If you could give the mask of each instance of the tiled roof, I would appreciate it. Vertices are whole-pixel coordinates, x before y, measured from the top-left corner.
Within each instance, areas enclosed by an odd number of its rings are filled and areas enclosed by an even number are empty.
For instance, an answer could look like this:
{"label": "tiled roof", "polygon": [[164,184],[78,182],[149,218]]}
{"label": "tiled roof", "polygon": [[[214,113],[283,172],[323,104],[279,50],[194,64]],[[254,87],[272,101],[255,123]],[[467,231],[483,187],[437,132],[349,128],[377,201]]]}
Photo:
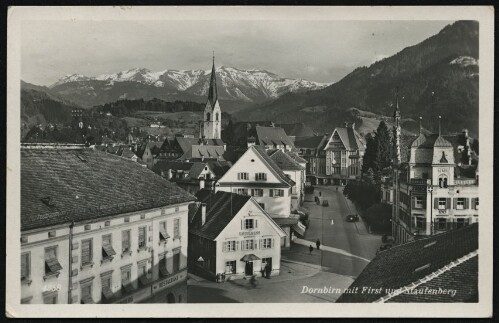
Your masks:
{"label": "tiled roof", "polygon": [[[387,302],[415,303],[419,303],[423,302],[428,303],[455,303],[478,302],[478,255],[474,255],[456,266],[446,271],[434,278],[416,287],[409,292],[403,293],[388,299]],[[434,293],[430,293],[422,295],[415,292],[418,291],[438,291],[439,288],[447,290],[456,290],[456,295]]]}
{"label": "tiled roof", "polygon": [[[176,137],[175,138],[182,151],[182,153],[186,153],[190,150],[193,145],[198,145],[201,143],[201,139],[196,138]],[[220,139],[205,139],[204,142],[205,145],[214,146],[222,146],[223,148],[224,142]]]}
{"label": "tiled roof", "polygon": [[337,132],[344,145],[346,150],[365,150],[365,148],[366,144],[365,144],[364,140],[356,130],[350,127],[339,127],[335,128],[335,132]]}
{"label": "tiled roof", "polygon": [[212,196],[205,199],[203,203],[206,203],[206,221],[204,225],[201,225],[201,213],[202,209],[200,206],[194,216],[189,229],[189,233],[201,236],[211,240],[215,239],[237,214],[241,209],[252,197],[248,196],[220,191]]}
{"label": "tiled roof", "polygon": [[167,172],[169,170],[178,170],[189,171],[192,167],[194,163],[192,162],[177,161],[167,160],[159,160],[152,168],[152,170],[156,173],[161,175],[161,171]]}
{"label": "tiled roof", "polygon": [[300,171],[304,168],[300,165],[287,154],[280,150],[277,150],[277,151],[270,155],[270,157],[278,166],[281,170],[286,171]]}
{"label": "tiled roof", "polygon": [[452,147],[452,144],[448,141],[442,136],[438,134],[431,134],[427,135],[423,134],[419,134],[419,136],[411,143],[410,147],[417,148],[424,148],[445,147]]}
{"label": "tiled roof", "polygon": [[228,161],[217,160],[215,161],[208,161],[208,163],[211,169],[215,174],[217,178],[219,178],[223,176],[231,167],[232,163]]}
{"label": "tiled roof", "polygon": [[286,151],[286,154],[290,157],[295,161],[298,163],[308,163],[308,161],[301,157],[295,152]]}
{"label": "tiled roof", "polygon": [[297,137],[312,136],[314,135],[314,131],[309,127],[303,123],[294,123],[290,124],[276,124],[276,127],[280,127],[283,128],[287,135]]}
{"label": "tiled roof", "polygon": [[287,177],[284,173],[279,167],[267,154],[264,148],[259,146],[253,146],[249,149],[254,149],[261,158],[265,160],[270,167],[282,181],[291,186],[295,186],[295,182]]}
{"label": "tiled roof", "polygon": [[294,147],[293,143],[289,137],[288,137],[283,128],[277,127],[266,127],[256,126],[256,131],[259,145],[284,145]]}
{"label": "tiled roof", "polygon": [[195,159],[203,159],[201,158],[210,159],[223,159],[223,154],[224,156],[225,151],[223,146],[207,145],[192,145],[190,149],[179,158],[180,160]]}
{"label": "tiled roof", "polygon": [[[360,291],[365,285],[374,289],[382,288],[381,293],[354,293],[341,295],[337,302],[374,302],[387,295],[386,289],[396,289],[410,285],[440,270],[446,266],[478,249],[478,224],[475,223],[465,227],[436,235],[402,244],[381,252],[367,265],[350,287],[351,290],[358,286]],[[458,286],[447,287],[441,284],[441,288],[461,288]]]}
{"label": "tiled roof", "polygon": [[66,223],[83,221],[130,212],[151,209],[173,204],[191,201],[194,197],[174,184],[163,179],[149,170],[130,160],[95,150],[82,148],[78,149],[37,149],[21,148],[21,230],[27,230]]}
{"label": "tiled roof", "polygon": [[198,179],[200,175],[203,171],[206,166],[207,168],[207,163],[201,162],[194,162],[189,172],[189,177],[192,179]]}

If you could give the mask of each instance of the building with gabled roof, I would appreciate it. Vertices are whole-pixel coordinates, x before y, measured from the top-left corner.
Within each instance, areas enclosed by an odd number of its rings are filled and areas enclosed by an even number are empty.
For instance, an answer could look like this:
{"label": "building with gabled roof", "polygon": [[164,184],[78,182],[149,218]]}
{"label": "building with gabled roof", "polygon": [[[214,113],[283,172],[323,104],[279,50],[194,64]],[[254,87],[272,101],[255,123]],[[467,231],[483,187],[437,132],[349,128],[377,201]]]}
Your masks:
{"label": "building with gabled roof", "polygon": [[326,174],[329,178],[329,183],[332,183],[336,185],[344,185],[350,180],[359,179],[361,174],[362,161],[366,146],[364,140],[361,136],[355,129],[355,124],[353,123],[344,127],[336,127],[329,139],[324,149],[326,152]]}
{"label": "building with gabled roof", "polygon": [[190,255],[189,270],[200,275],[214,279],[220,279],[223,273],[227,280],[256,275],[279,275],[281,251],[279,247],[279,241],[286,235],[283,231],[260,205],[250,196],[220,191],[215,194],[205,194],[198,205],[191,208],[191,212],[189,228],[189,249]]}
{"label": "building with gabled roof", "polygon": [[295,138],[295,146],[300,156],[307,161],[306,168],[306,180],[312,184],[325,184],[330,180],[326,174],[326,152],[324,149],[328,143],[329,135],[322,136],[302,137]]}
{"label": "building with gabled roof", "polygon": [[206,188],[213,189],[213,186],[217,178],[210,165],[206,162],[189,162],[183,161],[161,160],[154,165],[152,170],[166,179],[179,185],[179,186],[192,194],[194,194],[200,190]]}
{"label": "building with gabled roof", "polygon": [[258,145],[263,147],[266,149],[280,149],[289,151],[294,150],[294,145],[291,139],[286,133],[283,128],[271,126],[271,127],[255,126],[256,133],[256,137],[248,137],[248,146],[254,145]]}
{"label": "building with gabled roof", "polygon": [[305,174],[305,168],[292,158],[288,153],[281,150],[277,150],[273,151],[266,151],[270,157],[285,174],[289,178],[295,182],[295,184],[292,188],[291,197],[291,206],[292,210],[297,210],[302,204],[304,200]]}
{"label": "building with gabled roof", "polygon": [[218,181],[215,185],[215,190],[235,193],[252,196],[273,219],[279,224],[282,218],[285,223],[282,227],[288,236],[280,242],[283,247],[289,247],[291,232],[290,227],[299,221],[291,213],[291,205],[292,187],[297,184],[285,174],[266,152],[264,147],[260,146],[251,146],[247,150]]}
{"label": "building with gabled roof", "polygon": [[469,226],[401,244],[380,252],[364,269],[347,290],[336,302],[340,303],[388,303],[392,302],[439,303],[449,303],[478,302],[478,224],[473,224]]}
{"label": "building with gabled roof", "polygon": [[209,145],[192,145],[189,150],[182,155],[178,160],[189,161],[195,161],[216,160],[224,160],[223,156],[225,152],[225,148],[223,146]]}
{"label": "building with gabled roof", "polygon": [[[188,205],[195,200],[194,196],[143,167],[137,163],[112,154],[76,145],[22,145],[21,150],[21,303],[41,304],[46,303],[66,304],[71,303],[134,303],[155,299],[161,290],[176,302],[185,302],[186,298]],[[43,290],[48,285],[61,287],[55,290]]]}

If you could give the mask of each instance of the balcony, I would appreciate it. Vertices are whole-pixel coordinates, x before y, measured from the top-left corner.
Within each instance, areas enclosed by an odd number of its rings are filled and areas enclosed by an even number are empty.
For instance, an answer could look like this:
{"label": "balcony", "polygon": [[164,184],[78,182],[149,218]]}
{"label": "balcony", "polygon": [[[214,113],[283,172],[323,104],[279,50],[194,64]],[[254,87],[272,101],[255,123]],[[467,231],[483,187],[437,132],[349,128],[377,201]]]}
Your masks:
{"label": "balcony", "polygon": [[464,186],[473,185],[477,185],[477,180],[475,179],[455,179],[454,181],[454,185],[457,186]]}

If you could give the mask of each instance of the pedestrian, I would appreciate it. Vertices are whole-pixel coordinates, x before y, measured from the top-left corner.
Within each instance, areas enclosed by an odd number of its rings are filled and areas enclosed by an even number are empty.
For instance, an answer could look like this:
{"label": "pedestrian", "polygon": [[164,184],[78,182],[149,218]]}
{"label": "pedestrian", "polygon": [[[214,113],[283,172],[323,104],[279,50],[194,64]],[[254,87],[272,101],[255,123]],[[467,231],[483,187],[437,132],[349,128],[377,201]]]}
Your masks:
{"label": "pedestrian", "polygon": [[320,244],[321,244],[319,239],[317,239],[316,244],[317,250],[321,249],[320,248]]}
{"label": "pedestrian", "polygon": [[250,282],[252,287],[255,288],[256,286],[256,276],[253,274],[251,277],[251,278]]}
{"label": "pedestrian", "polygon": [[311,254],[313,250],[313,246],[311,245],[309,245],[309,254]]}
{"label": "pedestrian", "polygon": [[223,272],[222,275],[222,282],[225,282],[226,276],[225,272]]}

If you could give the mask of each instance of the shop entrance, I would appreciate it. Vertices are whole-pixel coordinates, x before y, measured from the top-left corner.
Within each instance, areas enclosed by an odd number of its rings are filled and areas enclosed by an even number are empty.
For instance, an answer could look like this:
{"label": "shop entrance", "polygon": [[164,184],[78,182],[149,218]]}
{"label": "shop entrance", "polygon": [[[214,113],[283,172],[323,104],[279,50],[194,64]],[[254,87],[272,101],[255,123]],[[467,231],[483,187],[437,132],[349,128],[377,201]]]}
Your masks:
{"label": "shop entrance", "polygon": [[246,276],[250,276],[253,275],[253,262],[251,261],[247,261],[245,267],[245,274]]}

